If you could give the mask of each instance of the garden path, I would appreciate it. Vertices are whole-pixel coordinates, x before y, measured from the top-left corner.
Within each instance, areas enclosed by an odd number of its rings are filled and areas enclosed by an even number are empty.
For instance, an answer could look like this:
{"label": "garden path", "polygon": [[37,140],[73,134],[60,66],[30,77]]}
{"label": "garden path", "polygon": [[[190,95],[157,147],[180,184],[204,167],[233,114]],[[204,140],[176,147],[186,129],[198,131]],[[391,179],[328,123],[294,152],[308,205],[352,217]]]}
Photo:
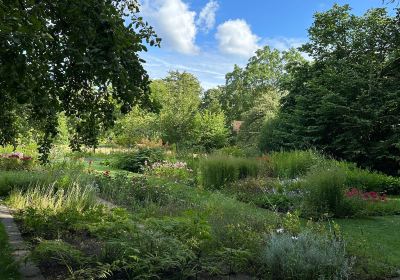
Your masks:
{"label": "garden path", "polygon": [[0,204],[0,220],[3,224],[7,233],[10,245],[13,251],[12,255],[15,260],[19,263],[19,269],[22,280],[44,280],[38,267],[29,260],[26,259],[29,253],[29,250],[22,238],[19,230],[14,220],[9,208],[5,206]]}

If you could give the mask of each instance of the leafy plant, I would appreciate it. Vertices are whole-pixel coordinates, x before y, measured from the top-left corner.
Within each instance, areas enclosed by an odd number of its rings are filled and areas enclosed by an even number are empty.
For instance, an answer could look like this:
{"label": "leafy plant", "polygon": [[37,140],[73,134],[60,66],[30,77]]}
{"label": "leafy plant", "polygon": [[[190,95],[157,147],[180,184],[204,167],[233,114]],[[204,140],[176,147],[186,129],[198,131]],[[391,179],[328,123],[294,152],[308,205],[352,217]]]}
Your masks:
{"label": "leafy plant", "polygon": [[358,188],[362,189],[366,191],[385,192],[388,194],[400,194],[400,180],[398,177],[394,177],[384,174],[365,169],[358,168],[349,164],[343,166],[346,173],[346,183],[349,187]]}
{"label": "leafy plant", "polygon": [[21,153],[15,152],[8,154],[1,154],[0,157],[0,170],[7,170],[5,171],[12,170],[30,170],[34,167],[35,163],[34,159],[30,156],[27,156]]}
{"label": "leafy plant", "polygon": [[125,170],[133,172],[140,173],[144,172],[146,167],[156,162],[162,161],[165,157],[164,152],[162,148],[139,148],[136,152],[126,153],[116,155],[113,164],[114,167]]}

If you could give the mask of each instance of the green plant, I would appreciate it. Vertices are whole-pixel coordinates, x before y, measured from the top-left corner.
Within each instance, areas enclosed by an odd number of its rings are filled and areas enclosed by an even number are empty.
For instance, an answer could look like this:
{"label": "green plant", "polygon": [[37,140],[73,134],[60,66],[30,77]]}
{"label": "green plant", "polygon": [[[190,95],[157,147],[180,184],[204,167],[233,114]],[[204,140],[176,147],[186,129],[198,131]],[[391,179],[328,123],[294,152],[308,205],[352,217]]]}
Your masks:
{"label": "green plant", "polygon": [[226,156],[241,157],[245,157],[246,155],[242,148],[237,146],[226,146],[228,147],[224,147],[215,151],[214,150],[214,154],[222,156]]}
{"label": "green plant", "polygon": [[202,160],[200,168],[202,183],[205,188],[214,189],[219,189],[228,184],[235,181],[249,177],[255,177],[262,172],[262,167],[261,162],[255,159],[250,159],[240,158],[221,156],[215,156]]}
{"label": "green plant", "polygon": [[36,262],[41,264],[49,266],[54,265],[60,265],[67,266],[72,268],[76,268],[84,264],[87,260],[83,253],[75,248],[69,244],[64,242],[61,240],[44,240],[39,243],[31,253],[30,257]]}
{"label": "green plant", "polygon": [[174,162],[163,161],[161,162],[157,162],[148,167],[147,171],[146,169],[146,174],[151,175],[162,177],[165,177],[171,179],[178,180],[186,182],[189,182],[190,179],[193,179],[193,170],[189,168],[188,167],[186,162],[180,162],[182,161]]}
{"label": "green plant", "polygon": [[353,165],[346,164],[348,165],[342,165],[346,173],[346,184],[350,187],[358,188],[367,191],[385,192],[388,194],[400,194],[400,178],[389,176],[382,173],[372,171],[365,169],[358,168]]}
{"label": "green plant", "polygon": [[116,155],[114,161],[112,165],[117,168],[133,172],[140,173],[144,172],[146,166],[148,166],[156,162],[162,161],[166,157],[162,148],[139,148],[136,152],[126,153]]}
{"label": "green plant", "polygon": [[261,255],[261,262],[266,271],[262,278],[277,280],[290,279],[306,280],[311,279],[347,279],[351,276],[352,262],[346,255],[345,245],[342,240],[337,240],[327,236],[320,235],[307,231],[295,236],[286,233],[274,234],[270,237],[266,246]]}
{"label": "green plant", "polygon": [[12,253],[12,249],[9,244],[8,241],[8,237],[3,224],[1,222],[0,225],[0,249],[1,247],[0,254],[0,279],[12,279],[19,280],[20,276],[18,270],[18,265],[14,261],[11,254]]}
{"label": "green plant", "polygon": [[35,161],[31,156],[27,156],[22,153],[18,152],[12,152],[14,153],[6,154],[0,154],[0,170],[32,170],[35,165]]}
{"label": "green plant", "polygon": [[224,191],[230,194],[234,194],[237,199],[244,202],[248,203],[252,203],[257,206],[262,208],[269,209],[276,211],[285,212],[293,208],[294,203],[294,199],[290,196],[284,192],[278,180],[270,178],[264,178],[246,178],[232,183],[225,187]]}
{"label": "green plant", "polygon": [[95,189],[91,186],[82,186],[78,184],[74,184],[73,186],[66,188],[56,188],[54,184],[52,185],[37,185],[25,191],[20,190],[16,190],[11,193],[8,199],[8,203],[15,209],[24,209],[29,208],[41,210],[49,210],[55,213],[73,210],[81,212],[95,205],[96,201],[95,194]]}
{"label": "green plant", "polygon": [[31,184],[35,184],[39,182],[45,181],[47,179],[46,174],[40,172],[26,171],[0,171],[0,196],[4,196],[10,193],[13,188],[24,189],[28,188]]}
{"label": "green plant", "polygon": [[306,215],[315,216],[334,216],[338,217],[343,216],[350,216],[354,214],[353,210],[349,202],[345,198],[345,187],[346,177],[343,170],[334,167],[322,170],[317,169],[307,175],[304,181],[304,186],[306,193],[303,211]]}
{"label": "green plant", "polygon": [[295,150],[293,151],[289,151],[273,152],[269,157],[269,171],[271,175],[275,177],[286,178],[295,178],[304,175],[314,166],[321,164],[325,159],[323,156],[312,150],[300,151],[302,150]]}
{"label": "green plant", "polygon": [[154,204],[158,206],[164,205],[170,203],[175,200],[167,186],[160,184],[150,184],[147,178],[143,176],[131,178],[123,174],[121,174],[114,177],[99,176],[96,180],[101,196],[106,199],[133,209],[147,206]]}

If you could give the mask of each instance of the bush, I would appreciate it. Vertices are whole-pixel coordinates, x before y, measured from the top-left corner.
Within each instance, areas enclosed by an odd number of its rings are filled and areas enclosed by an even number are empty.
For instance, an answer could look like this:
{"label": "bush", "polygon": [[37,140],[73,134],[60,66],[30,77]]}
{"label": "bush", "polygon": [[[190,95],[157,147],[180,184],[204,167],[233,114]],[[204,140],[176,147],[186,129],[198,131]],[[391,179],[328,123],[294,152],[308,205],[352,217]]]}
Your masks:
{"label": "bush", "polygon": [[253,159],[249,159],[230,157],[218,156],[214,156],[209,158],[202,161],[200,166],[202,183],[205,188],[214,189],[219,189],[225,186],[229,183],[242,179],[249,177],[255,177],[260,174],[262,170],[260,161]]}
{"label": "bush", "polygon": [[160,177],[163,177],[189,183],[190,179],[193,179],[193,170],[188,167],[186,162],[180,162],[182,161],[174,162],[163,161],[161,162],[157,162],[153,164],[147,169],[146,174],[152,175]]}
{"label": "bush", "polygon": [[312,150],[302,151],[296,150],[294,151],[289,151],[275,152],[271,153],[269,160],[270,162],[270,174],[275,177],[286,178],[295,178],[305,174],[314,166],[318,165],[326,160],[323,156]]}
{"label": "bush", "polygon": [[32,252],[30,256],[33,260],[41,265],[49,266],[58,265],[67,265],[73,268],[77,268],[85,262],[85,258],[82,253],[82,252],[76,249],[67,243],[66,243],[61,240],[44,240],[38,244]]}
{"label": "bush", "polygon": [[261,257],[262,264],[265,265],[266,273],[265,278],[272,279],[297,279],[301,280],[316,279],[348,279],[351,273],[352,263],[346,256],[345,245],[341,241],[325,236],[306,231],[301,233],[297,237],[287,233],[272,235]]}
{"label": "bush", "polygon": [[34,167],[35,163],[34,159],[32,157],[24,155],[24,154],[16,152],[12,152],[14,153],[6,154],[1,154],[0,157],[0,170],[30,170]]}
{"label": "bush", "polygon": [[353,215],[354,214],[350,204],[345,198],[345,187],[346,178],[345,173],[340,169],[334,167],[322,170],[315,170],[306,176],[304,183],[304,185],[306,192],[306,196],[304,212],[308,215],[313,216],[319,216],[324,215],[340,217]]}
{"label": "bush", "polygon": [[121,154],[117,155],[113,163],[113,166],[120,169],[129,171],[137,173],[141,173],[144,172],[146,166],[150,165],[156,162],[162,161],[165,157],[163,149],[159,148],[140,148],[134,152]]}
{"label": "bush", "polygon": [[390,176],[380,173],[358,168],[353,166],[346,165],[344,166],[346,174],[346,183],[349,187],[358,188],[367,191],[386,192],[384,193],[396,195],[400,193],[400,178]]}

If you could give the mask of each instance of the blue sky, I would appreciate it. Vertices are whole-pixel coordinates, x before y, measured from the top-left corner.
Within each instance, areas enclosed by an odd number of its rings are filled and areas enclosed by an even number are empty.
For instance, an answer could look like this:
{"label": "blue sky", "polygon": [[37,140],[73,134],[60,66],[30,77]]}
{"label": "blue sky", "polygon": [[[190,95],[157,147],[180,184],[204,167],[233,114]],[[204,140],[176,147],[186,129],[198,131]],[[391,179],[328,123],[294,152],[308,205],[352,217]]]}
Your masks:
{"label": "blue sky", "polygon": [[[152,25],[159,36],[163,39],[161,48],[149,47],[148,53],[142,53],[141,57],[147,61],[145,68],[153,79],[166,77],[168,71],[175,70],[191,72],[198,77],[203,87],[207,89],[225,82],[224,78],[225,74],[233,69],[234,63],[243,66],[256,49],[266,45],[282,50],[299,46],[307,40],[307,30],[313,22],[313,14],[318,11],[323,11],[332,7],[334,3],[343,4],[350,4],[355,14],[360,15],[372,7],[383,7],[382,0],[359,0],[347,1],[289,0],[283,1],[273,0],[141,0],[141,12],[145,19]],[[393,10],[394,4],[386,6],[389,10]]]}

